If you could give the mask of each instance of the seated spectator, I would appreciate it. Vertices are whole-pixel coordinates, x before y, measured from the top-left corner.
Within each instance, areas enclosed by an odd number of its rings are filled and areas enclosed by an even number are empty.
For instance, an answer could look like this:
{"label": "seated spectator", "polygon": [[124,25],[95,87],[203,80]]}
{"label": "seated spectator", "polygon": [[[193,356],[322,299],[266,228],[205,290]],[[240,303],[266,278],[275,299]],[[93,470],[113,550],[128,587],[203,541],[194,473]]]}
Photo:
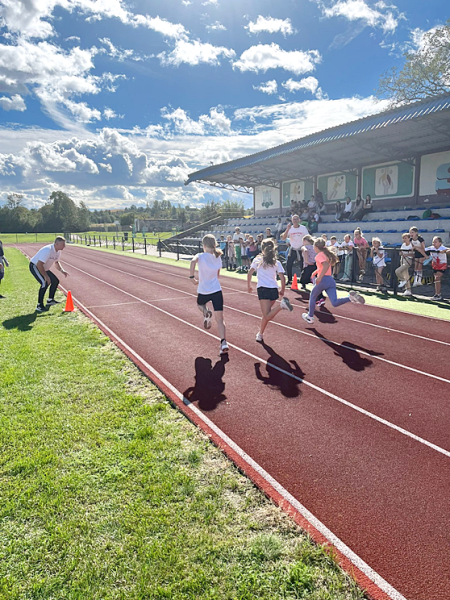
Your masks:
{"label": "seated spectator", "polygon": [[317,206],[321,201],[323,204],[323,195],[321,191],[317,188],[315,192],[315,198]]}
{"label": "seated spectator", "polygon": [[316,212],[317,208],[317,206],[316,199],[314,195],[312,195],[309,202],[308,201],[307,207],[311,213],[311,211],[312,211]]}
{"label": "seated spectator", "polygon": [[361,219],[367,214],[373,210],[373,203],[370,194],[367,194],[364,201],[363,212]]}
{"label": "seated spectator", "polygon": [[363,201],[361,195],[358,194],[355,201],[352,214],[351,217],[352,219],[359,220],[363,215]]}
{"label": "seated spectator", "polygon": [[308,229],[310,234],[316,233],[318,230],[318,225],[321,221],[320,216],[317,212],[311,212],[308,221]]}
{"label": "seated spectator", "polygon": [[327,209],[323,201],[324,200],[320,201],[319,202],[317,206],[317,212],[320,214],[325,214],[327,213]]}
{"label": "seated spectator", "polygon": [[335,207],[335,221],[339,222],[343,220],[343,207],[341,202],[339,201],[337,201]]}
{"label": "seated spectator", "polygon": [[341,221],[345,220],[349,220],[351,215],[353,212],[353,204],[350,197],[348,195],[345,200],[345,203],[343,208],[342,217]]}

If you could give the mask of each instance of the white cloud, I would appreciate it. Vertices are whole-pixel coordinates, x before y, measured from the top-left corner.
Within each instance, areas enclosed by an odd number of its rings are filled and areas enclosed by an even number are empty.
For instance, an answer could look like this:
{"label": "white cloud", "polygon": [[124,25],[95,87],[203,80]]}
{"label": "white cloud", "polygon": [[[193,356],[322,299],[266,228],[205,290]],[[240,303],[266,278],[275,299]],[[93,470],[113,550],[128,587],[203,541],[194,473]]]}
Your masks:
{"label": "white cloud", "polygon": [[215,21],[214,23],[205,26],[208,31],[226,31],[227,29],[223,24],[218,21]]}
{"label": "white cloud", "polygon": [[278,89],[276,80],[271,80],[264,83],[263,83],[258,86],[253,86],[253,89],[260,91],[269,95],[276,94]]}
{"label": "white cloud", "polygon": [[26,105],[23,99],[20,95],[16,94],[9,98],[4,96],[0,98],[0,106],[3,110],[8,111],[13,110],[22,112],[26,110]]}
{"label": "white cloud", "polygon": [[399,19],[404,18],[403,14],[399,13],[397,7],[393,5],[387,5],[383,2],[379,2],[375,5],[376,9],[371,7],[363,0],[339,0],[330,5],[325,4],[322,0],[317,0],[323,15],[328,18],[335,17],[342,17],[350,21],[360,21],[367,26],[374,28],[381,28],[384,33],[393,33],[396,29],[398,25]]}
{"label": "white cloud", "polygon": [[120,119],[124,117],[124,115],[120,115],[118,114],[112,109],[106,106],[103,112],[103,117],[108,120],[115,119],[119,118]]}
{"label": "white cloud", "polygon": [[174,49],[170,52],[163,52],[157,55],[163,66],[171,65],[178,66],[183,63],[191,65],[197,65],[203,63],[213,65],[219,65],[221,56],[231,59],[235,56],[235,51],[224,47],[220,47],[214,46],[208,43],[203,43],[197,40],[190,41],[184,40],[178,40]]}
{"label": "white cloud", "polygon": [[44,41],[34,44],[23,38],[18,38],[15,44],[5,45],[0,44],[0,91],[18,95],[34,93],[41,102],[44,110],[52,118],[65,127],[73,127],[73,118],[68,116],[73,114],[79,122],[89,122],[100,118],[100,112],[96,109],[89,108],[85,102],[76,103],[74,97],[84,94],[97,94],[103,89],[115,90],[113,83],[122,76],[105,73],[99,77],[90,74],[94,67],[93,58],[98,49],[85,50],[75,47],[67,51],[55,45]]}
{"label": "white cloud", "polygon": [[78,36],[70,36],[64,39],[66,40],[63,41],[69,42],[67,41],[80,42],[81,40],[82,39]]}
{"label": "white cloud", "polygon": [[204,0],[206,1],[202,2],[202,5],[207,6],[205,5],[210,5],[219,6],[218,0]]}
{"label": "white cloud", "polygon": [[189,0],[182,0],[182,4],[185,6],[188,6],[192,4],[193,3]]}
{"label": "white cloud", "polygon": [[[191,119],[186,112],[186,111],[180,108],[171,111],[166,107],[161,110],[161,116],[172,124],[176,133],[186,135],[206,135],[212,133],[227,135],[231,133],[231,123],[230,119],[226,117],[225,113],[217,107],[211,108],[209,115],[201,115],[198,121]],[[166,130],[166,135],[171,133]]]}
{"label": "white cloud", "polygon": [[319,86],[319,81],[314,77],[310,76],[295,82],[292,78],[282,83],[282,87],[283,87],[290,92],[293,93],[300,90],[305,90],[309,91],[319,99],[323,98],[324,96],[322,89]]}
{"label": "white cloud", "polygon": [[233,68],[237,68],[241,71],[265,72],[269,69],[281,68],[299,75],[315,69],[315,65],[321,62],[321,55],[317,50],[313,50],[305,52],[296,50],[290,51],[283,50],[276,44],[273,43],[269,45],[261,45],[253,46],[242,53],[239,59],[233,63]]}
{"label": "white cloud", "polygon": [[98,40],[106,47],[105,51],[110,57],[117,59],[120,63],[126,60],[141,61],[145,58],[137,54],[131,49],[124,49],[114,46],[110,39],[105,37]]}
{"label": "white cloud", "polygon": [[135,14],[129,11],[123,0],[2,0],[0,7],[0,19],[10,32],[20,34],[25,37],[32,37],[45,39],[56,34],[51,21],[55,7],[59,7],[70,12],[77,11],[88,16],[86,20],[90,22],[97,21],[107,18],[115,18],[126,24],[136,27],[143,26],[158,32],[167,37],[178,38],[188,35],[186,29],[180,24],[174,24],[158,16],[152,17],[147,15]]}
{"label": "white cloud", "polygon": [[255,22],[250,21],[245,27],[250,33],[255,34],[262,32],[276,33],[279,32],[285,36],[294,34],[296,31],[292,26],[292,24],[289,18],[283,19],[285,20],[269,17],[263,17],[260,14]]}

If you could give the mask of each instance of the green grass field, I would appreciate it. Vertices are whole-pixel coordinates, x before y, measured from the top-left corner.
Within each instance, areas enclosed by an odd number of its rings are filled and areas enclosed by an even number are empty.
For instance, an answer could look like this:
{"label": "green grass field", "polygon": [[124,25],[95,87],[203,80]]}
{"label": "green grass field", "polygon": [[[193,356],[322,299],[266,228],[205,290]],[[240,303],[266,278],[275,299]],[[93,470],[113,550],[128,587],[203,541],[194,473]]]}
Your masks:
{"label": "green grass field", "polygon": [[89,320],[79,313],[62,313],[60,306],[38,316],[35,312],[37,285],[29,273],[27,260],[14,248],[7,254],[11,264],[2,283],[0,342],[2,359],[0,378],[0,598],[9,600],[186,599],[252,600],[257,599],[362,600],[363,594],[322,549],[312,544],[287,517],[260,493],[138,370]]}
{"label": "green grass field", "polygon": [[[52,243],[57,235],[64,235],[61,233],[29,233],[7,234],[0,234],[0,239],[4,244],[27,243],[39,242],[44,243]],[[79,233],[73,235],[86,236],[84,235],[98,238],[100,235],[103,240],[107,236],[109,241],[115,236],[122,237],[123,232],[110,232],[106,233],[102,232],[89,231],[87,232]],[[165,239],[172,236],[173,232],[158,232],[156,236],[153,236],[154,233],[146,234],[147,243],[156,243],[158,239]],[[141,233],[137,233],[136,236],[136,240],[141,241],[144,239]],[[131,232],[129,235],[131,241]]]}

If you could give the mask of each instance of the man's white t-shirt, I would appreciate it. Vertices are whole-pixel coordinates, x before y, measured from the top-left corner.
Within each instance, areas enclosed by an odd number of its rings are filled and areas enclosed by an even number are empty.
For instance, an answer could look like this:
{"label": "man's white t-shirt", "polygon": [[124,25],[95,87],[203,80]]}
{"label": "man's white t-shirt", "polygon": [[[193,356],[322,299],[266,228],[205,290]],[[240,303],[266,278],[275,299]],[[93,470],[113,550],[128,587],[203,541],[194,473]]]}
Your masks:
{"label": "man's white t-shirt", "polygon": [[307,229],[304,225],[300,225],[296,228],[292,226],[289,230],[288,235],[291,247],[295,250],[299,250],[303,245],[303,237],[310,234]]}
{"label": "man's white t-shirt", "polygon": [[245,237],[243,233],[236,233],[234,234],[233,235],[233,241],[235,245],[241,245],[241,241],[245,241]]}
{"label": "man's white t-shirt", "polygon": [[203,252],[194,256],[193,260],[198,259],[199,282],[197,291],[200,294],[208,295],[222,290],[220,284],[218,277],[218,272],[222,266],[222,262],[220,257],[216,257],[215,255],[208,252]]}
{"label": "man's white t-shirt", "polygon": [[283,274],[285,272],[279,260],[276,261],[275,265],[271,266],[264,266],[263,260],[261,256],[257,256],[253,261],[251,265],[251,269],[254,269],[257,273],[257,287],[274,288],[278,288],[277,277],[277,273]]}
{"label": "man's white t-shirt", "polygon": [[41,261],[44,265],[45,272],[46,271],[50,270],[54,263],[59,260],[61,255],[61,251],[56,251],[53,243],[52,245],[47,245],[42,248],[32,257],[30,262],[37,265],[38,261]]}

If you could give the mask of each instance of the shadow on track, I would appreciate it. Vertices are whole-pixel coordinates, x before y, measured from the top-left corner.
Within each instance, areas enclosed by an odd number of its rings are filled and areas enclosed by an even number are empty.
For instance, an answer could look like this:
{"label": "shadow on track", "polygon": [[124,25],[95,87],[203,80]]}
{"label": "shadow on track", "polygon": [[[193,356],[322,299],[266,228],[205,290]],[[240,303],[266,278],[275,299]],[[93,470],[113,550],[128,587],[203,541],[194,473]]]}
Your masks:
{"label": "shadow on track", "polygon": [[[304,379],[304,373],[295,360],[288,361],[276,353],[272,348],[263,342],[262,345],[269,354],[266,367],[267,377],[261,373],[261,363],[255,363],[255,373],[258,380],[262,381],[264,385],[268,385],[275,389],[280,391],[282,395],[288,398],[294,398],[301,395],[301,391],[299,387],[301,382],[288,375],[291,374],[301,379]],[[282,372],[278,369],[282,369],[285,373]]]}
{"label": "shadow on track", "polygon": [[28,331],[32,330],[34,321],[35,321],[38,313],[34,312],[29,314],[17,316],[11,319],[5,320],[2,324],[4,328],[8,330],[17,329],[21,331]]}
{"label": "shadow on track", "polygon": [[224,392],[225,388],[225,384],[222,379],[225,373],[225,365],[229,360],[228,354],[223,354],[213,367],[210,358],[198,357],[195,360],[195,386],[187,389],[183,394],[185,398],[191,402],[198,402],[198,406],[201,410],[208,411],[214,410],[217,406],[227,398]]}
{"label": "shadow on track", "polygon": [[324,335],[320,333],[314,328],[306,328],[309,330],[333,350],[335,355],[340,357],[344,363],[351,369],[358,372],[364,371],[368,367],[372,366],[373,361],[360,355],[357,350],[360,350],[369,354],[372,356],[380,356],[384,354],[382,353],[367,349],[354,343],[345,341],[339,345],[327,339]]}

